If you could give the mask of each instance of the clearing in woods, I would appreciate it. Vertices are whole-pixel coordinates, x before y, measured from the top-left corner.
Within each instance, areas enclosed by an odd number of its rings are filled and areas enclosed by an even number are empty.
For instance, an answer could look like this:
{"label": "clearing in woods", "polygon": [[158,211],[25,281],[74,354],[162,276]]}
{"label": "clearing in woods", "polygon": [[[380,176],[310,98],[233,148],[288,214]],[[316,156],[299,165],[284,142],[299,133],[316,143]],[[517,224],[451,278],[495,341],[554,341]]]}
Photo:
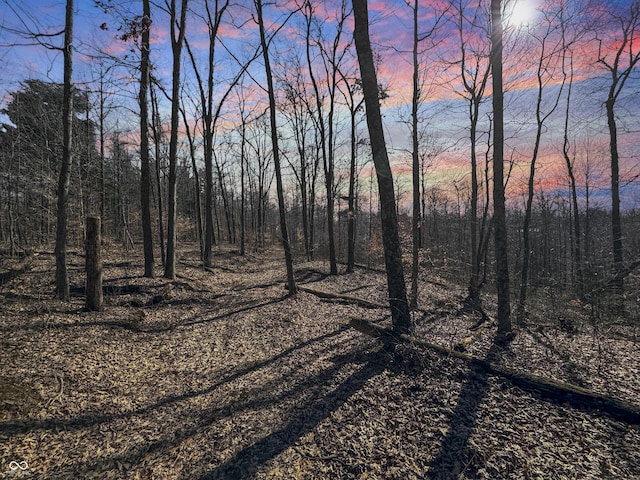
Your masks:
{"label": "clearing in woods", "polygon": [[[286,296],[284,262],[278,250],[241,257],[228,249],[217,250],[213,268],[201,269],[195,249],[181,255],[177,281],[142,278],[142,258],[107,244],[104,254],[104,312],[83,311],[84,257],[71,253],[72,302],[64,304],[53,299],[53,255],[42,253],[31,258],[29,268],[16,267],[0,286],[0,474],[28,473],[30,478],[63,479],[449,479],[640,478],[640,429],[636,423],[539,395],[457,358],[413,345],[400,346],[393,355],[382,350],[378,341],[344,325],[350,318],[359,318],[385,325],[390,321],[386,304],[385,276],[363,268],[350,275],[327,276],[328,265],[318,262],[297,264],[299,284],[316,291],[336,293],[349,298],[322,298],[305,290],[295,297]],[[416,338],[451,348],[465,342],[465,352],[519,371],[567,382],[633,405],[640,396],[640,348],[635,327],[590,323],[587,307],[575,302],[571,318],[559,318],[551,308],[541,308],[529,326],[522,328],[506,350],[493,348],[494,324],[471,331],[479,316],[460,312],[465,290],[426,273],[420,286],[420,311],[416,315]]]}

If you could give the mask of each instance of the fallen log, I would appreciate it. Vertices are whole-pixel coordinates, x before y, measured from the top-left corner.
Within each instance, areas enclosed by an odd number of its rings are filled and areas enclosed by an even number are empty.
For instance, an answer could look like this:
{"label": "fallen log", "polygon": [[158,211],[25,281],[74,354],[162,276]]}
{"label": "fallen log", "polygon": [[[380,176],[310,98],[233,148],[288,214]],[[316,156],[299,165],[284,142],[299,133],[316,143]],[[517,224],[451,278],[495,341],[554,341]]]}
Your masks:
{"label": "fallen log", "polygon": [[313,289],[305,286],[298,285],[298,290],[304,292],[312,294],[321,298],[347,302],[353,304],[366,308],[375,309],[382,309],[389,308],[389,305],[385,305],[355,297],[336,293]]}
{"label": "fallen log", "polygon": [[[400,336],[400,340],[427,348],[440,354],[455,357],[484,370],[490,374],[498,376],[525,390],[532,391],[556,401],[566,402],[574,406],[596,409],[629,424],[640,424],[640,407],[625,401],[606,396],[579,386],[507,368],[440,345],[434,344],[404,334]],[[395,339],[399,338],[390,330],[362,319],[351,318],[347,324],[353,328],[367,335],[384,340]]]}

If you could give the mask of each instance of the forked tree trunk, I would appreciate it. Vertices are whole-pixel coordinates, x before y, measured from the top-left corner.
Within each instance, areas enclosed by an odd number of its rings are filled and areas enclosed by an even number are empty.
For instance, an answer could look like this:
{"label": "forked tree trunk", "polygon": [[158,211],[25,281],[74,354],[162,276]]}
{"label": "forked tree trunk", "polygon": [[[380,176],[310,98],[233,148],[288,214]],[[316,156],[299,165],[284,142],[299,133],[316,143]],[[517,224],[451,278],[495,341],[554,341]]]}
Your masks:
{"label": "forked tree trunk", "polygon": [[169,177],[167,239],[167,247],[164,276],[165,278],[174,279],[176,275],[177,223],[177,193],[176,189],[177,177],[177,158],[179,115],[180,78],[181,64],[180,60],[186,25],[186,13],[188,0],[181,0],[181,8],[177,38],[175,34],[176,22],[176,0],[171,0],[171,39],[173,58],[172,91],[171,126],[171,133],[169,151]]}

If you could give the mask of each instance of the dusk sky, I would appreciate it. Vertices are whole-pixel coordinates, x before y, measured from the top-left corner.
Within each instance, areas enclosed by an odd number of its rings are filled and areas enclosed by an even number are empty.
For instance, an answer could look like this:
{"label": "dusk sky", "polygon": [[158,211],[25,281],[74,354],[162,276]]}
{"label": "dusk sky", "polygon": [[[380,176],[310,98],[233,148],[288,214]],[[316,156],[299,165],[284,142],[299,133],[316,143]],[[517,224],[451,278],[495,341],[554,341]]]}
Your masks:
{"label": "dusk sky", "polygon": [[[431,38],[421,43],[426,96],[422,111],[426,131],[444,151],[434,160],[429,182],[449,190],[451,182],[464,182],[468,174],[468,120],[459,73],[460,44],[453,22],[449,21],[432,37],[437,46],[429,48]],[[535,101],[537,90],[534,73],[538,54],[534,25],[543,20],[544,14],[559,0],[519,0],[511,7],[505,51],[507,102],[506,123],[511,135],[505,150],[516,161],[508,187],[512,200],[520,195],[531,154],[535,129]],[[410,112],[411,88],[411,10],[404,0],[369,1],[371,32],[375,46],[382,59],[378,68],[381,83],[387,86],[389,97],[383,104],[388,143],[400,179],[408,180],[408,126],[404,123]],[[62,56],[59,51],[45,48],[17,34],[26,30],[54,33],[63,29],[65,2],[61,0],[5,0],[0,5],[0,58],[4,67],[0,74],[1,108],[10,100],[9,93],[20,88],[20,82],[30,78],[61,82]],[[597,61],[597,44],[593,33],[583,36],[574,49],[575,84],[572,93],[572,141],[575,145],[576,166],[587,157],[596,165],[593,180],[604,192],[608,181],[607,167],[606,120],[603,107],[608,77]],[[135,44],[119,40],[122,15],[134,16],[142,12],[139,2],[114,0],[121,13],[106,13],[89,0],[76,0],[74,82],[94,90],[101,70],[111,66],[112,60],[99,60],[106,53],[136,67],[138,54]],[[624,191],[625,208],[640,205],[640,193],[636,176],[640,170],[637,152],[640,147],[638,97],[640,82],[637,74],[628,83],[618,101],[623,162],[622,177],[630,182]],[[539,161],[538,181],[541,188],[562,191],[567,179],[560,155],[564,121],[565,87],[557,109],[546,122]],[[257,29],[250,17],[252,2],[239,2],[246,5],[232,7],[218,39],[241,59],[249,57],[255,51]],[[154,73],[169,88],[171,63],[168,17],[161,9],[152,6],[152,58]],[[123,129],[134,124],[136,82],[134,68],[118,67],[109,72],[114,81],[114,102],[127,106],[109,119]],[[302,18],[294,15],[272,46],[274,63],[286,65],[303,43]],[[190,0],[191,12],[186,35],[199,61],[205,63],[208,40],[205,26],[196,14],[203,11],[203,0]],[[221,91],[239,66],[219,44],[217,52],[216,73]],[[545,78],[543,108],[551,108],[559,91],[562,75],[557,63],[550,67],[556,73]],[[330,36],[335,27],[338,2],[318,2],[317,16],[324,19],[325,36]],[[421,28],[425,33],[431,28],[435,14],[448,2],[422,0],[420,8]],[[278,25],[295,4],[295,0],[277,1],[277,8],[268,11],[271,23]],[[609,31],[610,26],[599,30],[605,48],[615,45],[616,31]],[[193,88],[191,68],[183,51],[185,89]],[[469,31],[465,33],[469,46],[481,48],[484,39]],[[258,86],[248,80],[244,83],[255,92],[257,102],[266,98]],[[486,130],[490,101],[482,106],[481,129]],[[262,66],[256,62],[250,72],[260,83]],[[348,22],[342,43],[351,41],[352,18]],[[622,12],[630,7],[631,0],[615,2]],[[233,122],[232,101],[226,109],[228,121]],[[61,36],[42,39],[60,46]],[[355,50],[346,60],[355,65]],[[598,2],[591,2],[589,9],[598,9]]]}

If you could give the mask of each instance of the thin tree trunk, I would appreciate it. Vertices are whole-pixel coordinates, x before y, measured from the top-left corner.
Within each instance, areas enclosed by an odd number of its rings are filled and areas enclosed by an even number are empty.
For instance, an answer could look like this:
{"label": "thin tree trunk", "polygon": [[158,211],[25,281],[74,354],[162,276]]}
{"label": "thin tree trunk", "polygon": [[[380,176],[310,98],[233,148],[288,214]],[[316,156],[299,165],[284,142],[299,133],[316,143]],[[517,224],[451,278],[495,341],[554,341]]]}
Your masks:
{"label": "thin tree trunk", "polygon": [[196,157],[196,148],[193,136],[189,125],[184,106],[180,108],[180,109],[189,146],[189,150],[192,168],[194,176],[194,182],[195,186],[194,191],[194,197],[196,212],[196,224],[197,236],[199,243],[200,257],[204,264],[204,249],[205,247],[203,234],[201,200],[200,183],[200,177],[197,166]]}
{"label": "thin tree trunk", "polygon": [[151,194],[151,181],[149,149],[148,124],[149,126],[147,96],[150,73],[150,28],[151,24],[149,0],[143,0],[143,8],[141,52],[141,74],[139,94],[140,118],[140,147],[141,169],[141,198],[144,262],[144,277],[154,278],[154,264],[153,239],[150,198]]}
{"label": "thin tree trunk", "polygon": [[104,81],[103,76],[101,71],[100,84],[100,89],[99,93],[100,97],[99,114],[99,123],[100,173],[99,184],[100,192],[100,207],[101,229],[101,234],[104,235],[105,203],[105,129],[104,124],[106,116],[104,110],[105,105]]}
{"label": "thin tree trunk", "polygon": [[412,257],[411,280],[410,307],[415,310],[418,306],[418,277],[420,238],[420,227],[421,223],[420,212],[420,171],[418,135],[418,104],[420,99],[419,84],[418,41],[418,18],[419,0],[415,0],[415,4],[413,8],[413,68],[412,119],[412,193],[413,198],[412,207]]}
{"label": "thin tree trunk", "polygon": [[70,168],[72,161],[72,133],[73,111],[73,87],[72,83],[73,55],[72,49],[74,4],[72,0],[66,0],[66,7],[63,55],[64,63],[63,110],[62,124],[63,128],[63,155],[59,174],[57,208],[57,224],[55,254],[56,264],[55,282],[56,286],[56,297],[61,300],[69,300],[70,293],[69,288],[69,281],[66,263],[67,224]]}
{"label": "thin tree trunk", "polygon": [[571,71],[568,85],[565,115],[563,147],[563,157],[565,160],[570,181],[572,205],[574,213],[573,218],[573,233],[574,261],[576,276],[576,293],[579,299],[584,295],[584,279],[582,263],[581,235],[581,231],[576,181],[572,162],[569,153],[569,130],[570,104],[573,81],[573,64],[571,59]]}
{"label": "thin tree trunk", "polygon": [[327,220],[330,274],[338,275],[334,233],[334,195],[333,188],[334,184],[333,171],[333,119],[334,99],[332,94],[331,96],[328,126],[329,132],[327,133],[323,111],[323,102],[315,76],[312,63],[310,46],[311,38],[311,25],[313,13],[311,2],[306,2],[306,8],[308,9],[306,21],[306,51],[309,73],[316,99],[317,119],[316,123],[319,129],[324,172],[325,178],[325,187],[327,203]]}
{"label": "thin tree trunk", "polygon": [[623,257],[623,241],[622,226],[620,210],[620,191],[619,168],[619,156],[617,136],[617,126],[615,116],[614,107],[615,101],[614,97],[610,97],[605,104],[606,106],[608,127],[610,136],[611,172],[611,223],[613,243],[613,250],[614,272],[616,275],[616,280],[613,284],[613,289],[616,294],[622,295],[624,287],[624,282],[623,277],[617,275],[624,268]]}
{"label": "thin tree trunk", "polygon": [[268,43],[266,37],[262,9],[262,0],[254,0],[257,12],[257,18],[259,26],[261,43],[264,62],[269,100],[270,122],[271,130],[272,150],[276,180],[276,185],[278,200],[280,224],[287,274],[287,284],[290,295],[297,295],[297,289],[293,261],[293,256],[289,240],[286,221],[286,211],[284,197],[284,191],[281,171],[277,124],[276,119],[276,109],[275,94],[268,50]]}
{"label": "thin tree trunk", "polygon": [[188,0],[181,0],[181,12],[178,27],[178,36],[175,35],[176,21],[176,0],[171,0],[171,39],[173,58],[172,91],[171,124],[171,133],[169,151],[169,183],[167,247],[164,278],[175,279],[176,273],[177,225],[177,193],[176,189],[177,177],[177,159],[179,116],[180,75],[181,69],[181,64],[180,60],[186,25],[186,16]]}
{"label": "thin tree trunk", "polygon": [[151,124],[154,135],[155,163],[155,168],[158,197],[158,224],[161,259],[163,266],[166,258],[165,249],[164,225],[163,194],[160,163],[161,161],[161,151],[160,144],[162,137],[162,128],[159,116],[157,101],[155,91],[152,87],[150,91],[152,102],[152,112],[153,120]]}
{"label": "thin tree trunk", "polygon": [[345,272],[350,273],[354,272],[355,261],[356,229],[357,209],[356,206],[356,193],[355,189],[356,185],[357,168],[356,159],[357,154],[356,129],[356,117],[357,111],[362,102],[353,108],[351,108],[350,163],[348,202],[348,232],[347,267]]}
{"label": "thin tree trunk", "polygon": [[240,157],[241,167],[241,189],[240,228],[240,255],[245,256],[246,240],[246,229],[245,222],[246,224],[245,216],[246,204],[245,200],[246,196],[245,187],[245,158],[246,124],[246,120],[244,116],[244,110],[242,113],[241,140],[241,153]]}

